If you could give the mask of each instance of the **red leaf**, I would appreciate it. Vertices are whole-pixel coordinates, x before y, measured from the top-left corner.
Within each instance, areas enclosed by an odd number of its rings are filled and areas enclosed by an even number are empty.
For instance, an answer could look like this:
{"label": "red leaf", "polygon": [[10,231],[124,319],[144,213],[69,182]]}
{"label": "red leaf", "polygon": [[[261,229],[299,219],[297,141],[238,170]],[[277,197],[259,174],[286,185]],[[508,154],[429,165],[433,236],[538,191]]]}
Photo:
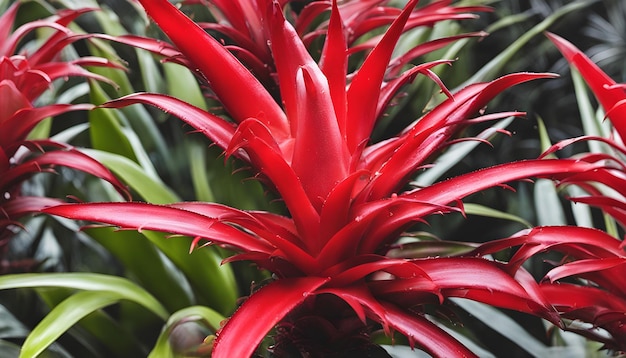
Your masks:
{"label": "red leaf", "polygon": [[567,263],[551,270],[546,276],[549,281],[553,282],[565,277],[591,272],[594,273],[596,272],[619,267],[622,269],[621,272],[626,272],[626,257],[615,257],[611,258],[589,259]]}
{"label": "red leaf", "polygon": [[212,114],[176,98],[161,94],[139,93],[134,93],[108,102],[100,106],[104,108],[117,108],[139,103],[151,105],[178,117],[196,129],[223,149],[228,147],[236,129],[235,125],[218,116]]}
{"label": "red leaf", "polygon": [[436,357],[477,357],[476,355],[450,335],[422,316],[417,314],[404,311],[391,304],[383,303],[385,310],[385,321],[389,322],[389,325],[404,335],[407,336],[412,347],[417,342],[423,350]]}
{"label": "red leaf", "polygon": [[316,210],[320,213],[322,205],[336,185],[347,176],[350,157],[337,123],[332,102],[329,95],[329,91],[322,74],[314,67],[303,67],[297,71],[298,75],[296,79],[297,107],[297,119],[292,167],[299,178],[305,191]]}
{"label": "red leaf", "polygon": [[223,223],[216,219],[193,212],[172,207],[139,203],[89,203],[87,204],[80,204],[62,205],[44,209],[45,213],[61,216],[77,220],[83,220],[103,223],[118,226],[124,229],[151,230],[196,237],[201,237],[213,242],[232,246],[247,251],[257,251],[271,254],[275,248],[266,242],[233,227]]}
{"label": "red leaf", "polygon": [[560,226],[551,227],[547,226],[522,231],[509,238],[491,241],[483,244],[475,250],[474,254],[483,255],[494,253],[509,248],[521,246],[510,260],[509,265],[512,271],[516,270],[529,258],[537,253],[549,250],[558,250],[578,258],[610,258],[623,256],[624,251],[619,248],[620,241],[600,230],[582,227]]}
{"label": "red leaf", "polygon": [[[309,253],[304,250],[305,245],[290,233],[285,236],[279,235],[286,232],[273,223],[269,228],[264,224],[271,222],[268,220],[257,220],[256,212],[247,212],[222,205],[213,203],[193,202],[184,202],[182,203],[169,204],[170,207],[179,208],[197,213],[212,218],[214,218],[224,223],[237,225],[252,232],[274,246],[282,252],[277,254],[284,257],[303,272],[310,273],[315,270],[315,262]],[[273,220],[279,220],[278,215],[272,217]]]}
{"label": "red leaf", "polygon": [[[536,177],[560,180],[579,173],[599,169],[598,165],[572,160],[524,160],[500,165],[461,175],[432,185],[428,187],[401,194],[397,198],[402,198],[403,207],[394,211],[394,215],[383,225],[373,228],[363,240],[360,248],[360,252],[373,252],[389,238],[391,234],[404,229],[408,225],[417,221],[423,220],[425,215],[433,213],[433,208],[437,206],[443,207],[462,199],[471,194],[512,181]],[[381,206],[395,206],[396,202],[391,198],[364,204],[354,208],[352,217],[371,222],[371,216],[385,214]]]}
{"label": "red leaf", "polygon": [[204,75],[222,103],[235,120],[240,122],[248,118],[257,118],[269,127],[278,138],[287,138],[289,131],[288,124],[284,113],[264,87],[232,54],[167,0],[139,0],[146,11],[169,37],[177,47]]}
{"label": "red leaf", "polygon": [[216,358],[251,357],[257,346],[268,333],[284,316],[288,314],[328,280],[324,278],[314,277],[281,279],[270,283],[251,295],[231,317],[217,335],[212,356]]}
{"label": "red leaf", "polygon": [[83,110],[91,110],[94,106],[90,104],[80,104],[76,105],[62,104],[56,104],[43,107],[27,108],[17,112],[7,120],[1,123],[3,130],[0,134],[0,146],[11,150],[7,154],[12,155],[19,145],[21,141],[25,140],[30,131],[42,120],[48,117],[52,117],[72,111]]}
{"label": "red leaf", "polygon": [[305,243],[311,248],[317,246],[320,239],[318,235],[319,229],[319,215],[315,208],[310,201],[298,177],[284,157],[268,128],[258,121],[252,118],[243,122],[239,125],[227,151],[228,156],[241,148],[250,156],[250,162],[254,164],[260,172],[268,177],[281,195],[287,206]]}
{"label": "red leaf", "polygon": [[347,117],[346,130],[348,150],[357,157],[361,157],[358,148],[363,146],[368,140],[376,120],[375,113],[385,72],[394,48],[413,9],[417,5],[417,0],[411,0],[407,4],[401,14],[396,18],[379,43],[369,55],[351,82],[347,95]]}
{"label": "red leaf", "polygon": [[548,37],[557,47],[570,64],[577,68],[606,111],[611,113],[609,118],[622,139],[626,141],[626,106],[617,104],[626,99],[626,91],[618,86],[616,86],[616,82],[605,73],[581,51],[568,41],[552,33],[545,33]]}
{"label": "red leaf", "polygon": [[342,136],[346,137],[346,112],[347,108],[346,87],[346,76],[348,57],[346,52],[347,48],[346,40],[340,12],[336,0],[333,0],[328,30],[319,63],[320,68],[328,80],[330,95],[333,103],[338,125]]}
{"label": "red leaf", "polygon": [[79,170],[107,181],[112,184],[119,193],[126,197],[129,195],[124,185],[105,167],[100,163],[92,158],[76,150],[58,150],[45,153],[29,161],[20,164],[12,168],[0,178],[0,188],[5,188],[10,187],[31,174],[44,171],[48,168],[55,166],[63,166]]}

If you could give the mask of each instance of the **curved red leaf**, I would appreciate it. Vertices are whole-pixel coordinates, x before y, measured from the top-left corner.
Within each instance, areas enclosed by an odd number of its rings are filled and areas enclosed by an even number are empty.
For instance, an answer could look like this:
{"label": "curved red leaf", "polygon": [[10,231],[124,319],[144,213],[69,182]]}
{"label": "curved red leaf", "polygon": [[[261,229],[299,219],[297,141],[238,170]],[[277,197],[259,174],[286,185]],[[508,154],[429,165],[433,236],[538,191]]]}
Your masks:
{"label": "curved red leaf", "polygon": [[217,219],[205,216],[198,213],[172,207],[142,203],[81,203],[56,206],[44,209],[43,212],[76,220],[85,220],[118,226],[124,229],[151,230],[194,237],[200,237],[216,243],[234,246],[245,251],[256,251],[270,254],[276,249],[266,242],[222,222]]}
{"label": "curved red leaf", "polygon": [[306,278],[293,278],[281,279],[270,283],[253,293],[231,317],[217,334],[212,355],[214,358],[251,357],[257,346],[272,328],[286,315],[324,284],[328,279],[317,277],[308,277]]}
{"label": "curved red leaf", "polygon": [[194,128],[203,134],[224,150],[228,147],[233,136],[236,128],[235,124],[176,98],[162,94],[144,93],[134,93],[129,95],[110,101],[101,105],[102,108],[117,108],[140,103],[154,106],[166,112],[175,115]]}
{"label": "curved red leaf", "polygon": [[[249,118],[257,118],[268,126],[277,137],[286,138],[289,132],[289,127],[284,112],[258,80],[224,47],[209,35],[167,0],[139,0],[146,11],[168,36],[177,47],[204,75],[222,103],[235,120],[239,122]],[[238,84],[235,88],[232,83]]]}

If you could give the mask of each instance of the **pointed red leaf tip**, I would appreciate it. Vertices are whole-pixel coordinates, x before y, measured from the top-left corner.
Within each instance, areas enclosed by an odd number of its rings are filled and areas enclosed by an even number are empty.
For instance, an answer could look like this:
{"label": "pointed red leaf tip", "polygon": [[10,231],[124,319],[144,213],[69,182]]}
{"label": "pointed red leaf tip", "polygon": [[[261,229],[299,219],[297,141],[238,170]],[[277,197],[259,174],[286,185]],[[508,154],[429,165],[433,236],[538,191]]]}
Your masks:
{"label": "pointed red leaf tip", "polygon": [[204,110],[173,97],[161,94],[145,93],[134,93],[129,95],[110,101],[101,105],[102,108],[118,108],[139,103],[150,105],[160,109],[176,116],[203,134],[221,148],[225,150],[228,146],[235,132],[235,124]]}
{"label": "pointed red leaf tip", "polygon": [[261,341],[272,328],[290,312],[321,286],[327,282],[328,278],[310,277],[304,278],[287,278],[271,282],[251,295],[232,316],[218,333],[213,352],[211,357],[216,358],[250,357],[254,352]]}
{"label": "pointed red leaf tip", "polygon": [[285,114],[277,103],[262,85],[224,46],[214,39],[167,0],[138,0],[148,14],[159,26],[183,54],[201,71],[224,106],[230,114],[238,123],[248,118],[257,118],[269,127],[278,138],[288,138],[289,129]]}
{"label": "pointed red leaf tip", "polygon": [[394,48],[413,9],[417,4],[418,0],[410,0],[400,14],[394,21],[386,32],[381,40],[368,56],[354,78],[347,93],[347,100],[348,106],[347,110],[346,129],[347,142],[350,152],[354,154],[363,148],[370,136],[376,121],[375,115],[381,87],[387,67],[391,58]]}
{"label": "pointed red leaf tip", "polygon": [[594,63],[581,51],[568,41],[561,37],[552,33],[546,33],[546,35],[556,46],[570,64],[577,68],[597,98],[604,108],[613,125],[619,134],[622,140],[626,140],[626,106],[622,105],[626,98],[626,90],[620,86]]}

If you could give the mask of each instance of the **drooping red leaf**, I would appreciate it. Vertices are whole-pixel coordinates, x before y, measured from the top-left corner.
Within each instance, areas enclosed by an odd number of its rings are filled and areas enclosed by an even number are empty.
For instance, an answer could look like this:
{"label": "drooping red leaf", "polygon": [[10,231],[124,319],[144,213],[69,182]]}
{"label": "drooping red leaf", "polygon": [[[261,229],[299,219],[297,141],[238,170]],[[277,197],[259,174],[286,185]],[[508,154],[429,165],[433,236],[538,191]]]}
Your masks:
{"label": "drooping red leaf", "polygon": [[218,358],[247,357],[251,356],[260,342],[277,323],[327,281],[327,278],[313,277],[289,278],[273,281],[252,294],[230,318],[218,333],[212,356]]}
{"label": "drooping red leaf", "polygon": [[615,81],[604,72],[581,51],[568,41],[557,35],[550,33],[545,34],[557,47],[570,64],[577,68],[606,111],[611,113],[609,118],[622,139],[626,141],[626,106],[617,104],[626,99],[626,90],[617,86]]}

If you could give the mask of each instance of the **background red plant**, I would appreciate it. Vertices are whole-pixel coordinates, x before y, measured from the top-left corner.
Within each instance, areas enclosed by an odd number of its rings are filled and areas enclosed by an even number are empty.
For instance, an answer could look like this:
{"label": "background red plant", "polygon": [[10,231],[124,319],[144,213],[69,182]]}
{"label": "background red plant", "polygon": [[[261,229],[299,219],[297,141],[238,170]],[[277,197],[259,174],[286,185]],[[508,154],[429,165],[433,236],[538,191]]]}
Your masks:
{"label": "background red plant", "polygon": [[[117,67],[119,66],[102,58],[86,57],[64,62],[59,56],[60,51],[74,42],[91,36],[74,34],[66,26],[80,15],[91,10],[62,11],[52,18],[30,22],[12,31],[13,24],[19,8],[20,3],[16,2],[0,17],[0,37],[4,39],[0,48],[0,124],[2,128],[0,135],[0,214],[0,249],[3,254],[10,238],[14,233],[12,227],[20,225],[18,219],[26,214],[36,212],[48,206],[62,203],[57,199],[21,195],[21,184],[35,173],[44,172],[53,172],[55,166],[64,166],[83,171],[109,181],[123,194],[127,189],[100,163],[65,144],[46,139],[29,139],[28,135],[38,123],[46,118],[60,115],[67,112],[95,108],[90,104],[51,104],[36,106],[35,101],[58,79],[76,76],[109,82],[110,80],[85,70],[83,66],[106,66]],[[50,28],[54,32],[35,50],[19,50],[20,43],[28,34],[42,28]],[[17,269],[17,263],[7,263],[2,261],[2,271]]]}

